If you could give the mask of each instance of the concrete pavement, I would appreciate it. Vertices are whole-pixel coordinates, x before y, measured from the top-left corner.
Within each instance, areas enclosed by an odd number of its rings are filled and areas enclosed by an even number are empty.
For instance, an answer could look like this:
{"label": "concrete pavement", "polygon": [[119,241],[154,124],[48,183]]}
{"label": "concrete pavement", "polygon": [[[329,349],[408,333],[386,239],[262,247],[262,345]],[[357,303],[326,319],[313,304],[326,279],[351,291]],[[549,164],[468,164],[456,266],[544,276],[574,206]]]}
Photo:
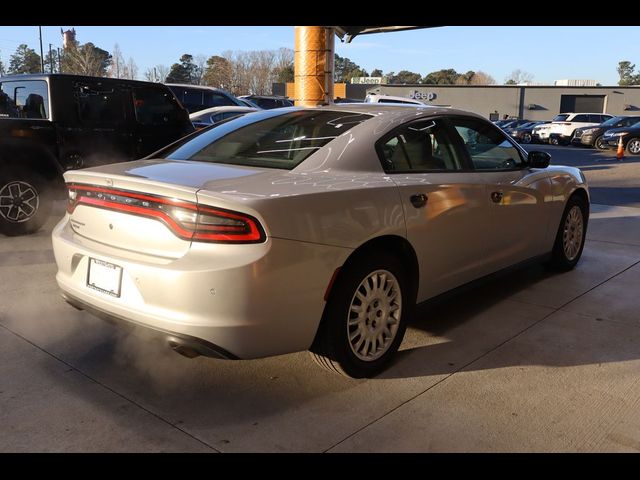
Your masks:
{"label": "concrete pavement", "polygon": [[594,204],[584,255],[575,271],[553,275],[537,265],[503,276],[440,305],[423,308],[407,334],[396,363],[380,377],[370,380],[352,380],[332,375],[316,367],[306,352],[254,361],[222,361],[202,357],[190,360],[175,354],[142,330],[123,332],[65,304],[58,295],[49,236],[53,223],[35,236],[0,240],[0,451],[65,451],[352,452],[391,451],[640,451],[640,237],[640,208]]}

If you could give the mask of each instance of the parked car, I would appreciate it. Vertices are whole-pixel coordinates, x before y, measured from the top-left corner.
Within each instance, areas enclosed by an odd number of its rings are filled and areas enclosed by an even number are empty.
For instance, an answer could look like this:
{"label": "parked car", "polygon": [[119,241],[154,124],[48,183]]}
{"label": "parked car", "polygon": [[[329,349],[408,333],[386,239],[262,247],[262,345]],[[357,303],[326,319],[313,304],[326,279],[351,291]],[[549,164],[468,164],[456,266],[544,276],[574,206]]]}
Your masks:
{"label": "parked car", "polygon": [[635,155],[640,154],[640,123],[636,123],[627,127],[610,129],[604,133],[602,143],[607,148],[617,148],[620,140],[622,138],[623,147],[628,154]]}
{"label": "parked car", "polygon": [[294,105],[293,101],[292,101],[286,97],[278,96],[254,95],[245,95],[245,96],[238,97],[243,100],[249,100],[260,108],[265,109],[272,109],[277,108],[290,107]]}
{"label": "parked car", "polygon": [[246,106],[232,95],[224,90],[206,86],[175,84],[168,83],[167,85],[174,93],[183,106],[187,109],[190,114],[208,108],[223,106]]}
{"label": "parked car", "polygon": [[168,88],[160,84],[138,81],[59,74],[43,75],[15,75],[0,78],[0,232],[9,235],[18,235],[36,232],[44,223],[50,214],[53,198],[65,194],[62,174],[65,170],[140,158],[151,153],[194,130],[186,112]]}
{"label": "parked car", "polygon": [[244,115],[251,112],[260,110],[256,108],[233,106],[226,106],[224,107],[215,107],[203,110],[190,114],[189,117],[196,129],[200,129],[224,120]]}
{"label": "parked car", "polygon": [[500,126],[500,128],[504,130],[505,132],[509,134],[512,130],[521,126],[526,125],[531,123],[531,121],[526,119],[515,119]]}
{"label": "parked car", "polygon": [[551,130],[551,122],[543,123],[533,127],[531,136],[532,138],[532,142],[537,143],[548,143]]}
{"label": "parked car", "polygon": [[577,128],[571,140],[572,145],[594,147],[601,150],[603,150],[607,148],[603,142],[604,136],[603,138],[604,133],[611,129],[631,126],[640,121],[640,116],[616,116],[602,123],[602,124],[591,127],[585,127]]}
{"label": "parked car", "polygon": [[199,132],[158,152],[156,158],[64,173],[69,191],[67,213],[53,231],[53,247],[58,269],[56,279],[68,303],[112,320],[131,322],[157,331],[180,354],[250,359],[310,349],[318,363],[332,371],[355,377],[373,376],[386,367],[400,345],[415,304],[492,273],[530,259],[544,259],[563,270],[574,268],[582,253],[589,214],[589,196],[585,178],[578,168],[549,166],[550,154],[525,150],[487,120],[475,114],[452,109],[362,104],[259,111]]}
{"label": "parked car", "polygon": [[366,95],[364,103],[374,103],[397,104],[405,104],[427,106],[424,102],[406,97],[395,96],[378,94],[373,93]]}
{"label": "parked car", "polygon": [[252,108],[261,109],[261,107],[254,102],[247,98],[241,98],[237,97],[235,98],[245,106]]}
{"label": "parked car", "polygon": [[524,144],[530,144],[533,140],[533,128],[543,125],[548,125],[551,121],[533,121],[535,122],[530,122],[514,129],[511,129],[509,133],[511,137],[519,143]]}
{"label": "parked car", "polygon": [[576,128],[598,125],[613,117],[612,115],[599,113],[563,113],[558,115],[552,120],[549,135],[549,143],[554,144],[569,144]]}

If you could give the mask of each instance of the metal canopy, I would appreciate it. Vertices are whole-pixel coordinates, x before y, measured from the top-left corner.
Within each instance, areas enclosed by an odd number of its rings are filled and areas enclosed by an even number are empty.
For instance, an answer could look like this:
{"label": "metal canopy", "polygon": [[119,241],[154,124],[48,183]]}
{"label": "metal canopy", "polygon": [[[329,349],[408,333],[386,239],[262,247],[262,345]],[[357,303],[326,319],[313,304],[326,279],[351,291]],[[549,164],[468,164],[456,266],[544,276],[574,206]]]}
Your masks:
{"label": "metal canopy", "polygon": [[359,26],[333,26],[336,34],[343,42],[350,43],[352,39],[359,35],[376,33],[424,28],[430,28],[433,26]]}

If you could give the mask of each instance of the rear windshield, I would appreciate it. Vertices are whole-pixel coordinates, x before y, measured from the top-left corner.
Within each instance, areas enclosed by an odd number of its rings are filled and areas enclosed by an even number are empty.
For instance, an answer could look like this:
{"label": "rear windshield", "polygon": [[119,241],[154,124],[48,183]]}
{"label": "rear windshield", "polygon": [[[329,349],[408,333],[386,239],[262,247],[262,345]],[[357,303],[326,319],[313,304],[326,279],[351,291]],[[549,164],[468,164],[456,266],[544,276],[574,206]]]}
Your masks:
{"label": "rear windshield", "polygon": [[553,119],[554,122],[563,121],[568,120],[566,119],[570,116],[567,114],[560,114],[556,116]]}
{"label": "rear windshield", "polygon": [[[270,168],[292,169],[329,142],[372,116],[347,112],[325,111],[293,111],[247,124],[238,119],[232,121],[225,126],[231,127],[238,121],[238,126],[222,136],[216,135],[215,129],[209,131],[180,146],[166,157],[175,160],[187,160]],[[211,142],[205,141],[211,133]]]}

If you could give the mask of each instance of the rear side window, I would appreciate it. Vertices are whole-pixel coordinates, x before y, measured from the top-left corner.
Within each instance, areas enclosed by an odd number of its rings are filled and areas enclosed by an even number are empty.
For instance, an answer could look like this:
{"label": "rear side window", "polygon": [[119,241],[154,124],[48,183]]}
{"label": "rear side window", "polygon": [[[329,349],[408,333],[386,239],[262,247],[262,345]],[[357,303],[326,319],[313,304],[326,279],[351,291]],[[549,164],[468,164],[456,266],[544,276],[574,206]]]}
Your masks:
{"label": "rear side window", "polygon": [[124,96],[121,90],[99,84],[75,83],[75,94],[77,101],[80,120],[82,123],[94,125],[116,125],[122,123],[125,119]]}
{"label": "rear side window", "polygon": [[389,139],[378,147],[385,172],[407,172],[461,170],[461,166],[455,155],[446,127],[440,119],[415,122],[403,128],[397,132]]}
{"label": "rear side window", "polygon": [[582,114],[580,115],[576,115],[573,119],[569,120],[573,122],[587,123],[591,121],[589,118],[590,117],[589,115]]}
{"label": "rear side window", "polygon": [[227,164],[271,168],[292,169],[329,142],[372,116],[368,115],[329,111],[297,111],[271,117],[251,123],[243,124],[225,134],[224,125],[192,139],[169,154],[167,158],[175,160],[189,160]]}
{"label": "rear side window", "polygon": [[155,88],[134,88],[133,93],[134,109],[137,122],[143,125],[164,125],[179,122],[179,108],[173,96],[170,92]]}
{"label": "rear side window", "polygon": [[12,81],[0,83],[0,118],[16,118],[45,119],[49,119],[49,102],[48,87],[46,82],[42,80],[31,80],[29,81]]}

